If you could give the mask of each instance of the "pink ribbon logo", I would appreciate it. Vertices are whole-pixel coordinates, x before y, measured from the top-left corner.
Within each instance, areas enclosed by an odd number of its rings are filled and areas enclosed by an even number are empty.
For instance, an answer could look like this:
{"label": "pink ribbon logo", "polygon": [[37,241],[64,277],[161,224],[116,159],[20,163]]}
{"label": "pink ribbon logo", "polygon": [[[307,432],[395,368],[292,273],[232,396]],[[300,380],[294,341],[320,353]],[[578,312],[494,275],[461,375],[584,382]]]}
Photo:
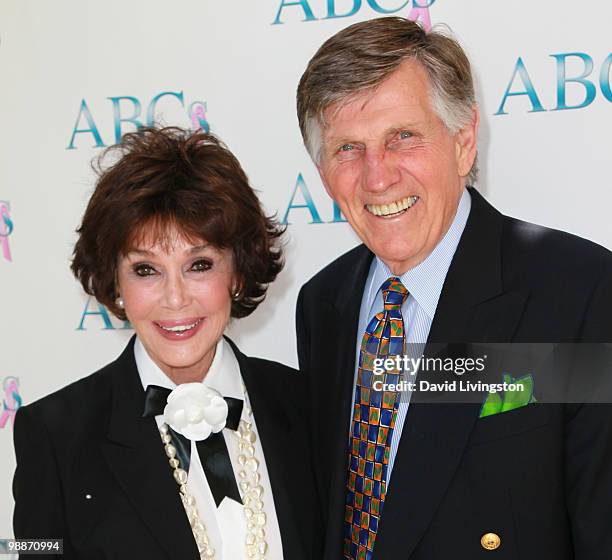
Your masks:
{"label": "pink ribbon logo", "polygon": [[4,258],[11,263],[12,260],[8,236],[13,232],[13,223],[10,217],[10,208],[8,203],[4,201],[0,201],[0,245]]}
{"label": "pink ribbon logo", "polygon": [[206,108],[203,102],[195,102],[191,108],[191,115],[192,127],[194,131],[200,130],[200,129],[206,133],[210,132],[210,127],[208,121],[206,117]]}
{"label": "pink ribbon logo", "polygon": [[420,21],[423,27],[426,32],[430,32],[432,28],[431,18],[429,8],[434,2],[436,0],[413,0],[413,7],[410,13],[407,17],[407,19],[416,22]]}
{"label": "pink ribbon logo", "polygon": [[21,407],[22,399],[19,393],[19,381],[17,377],[10,377],[5,378],[3,386],[5,394],[2,405],[2,412],[0,416],[0,429],[4,428],[10,419],[13,426],[14,426],[14,420],[17,410]]}

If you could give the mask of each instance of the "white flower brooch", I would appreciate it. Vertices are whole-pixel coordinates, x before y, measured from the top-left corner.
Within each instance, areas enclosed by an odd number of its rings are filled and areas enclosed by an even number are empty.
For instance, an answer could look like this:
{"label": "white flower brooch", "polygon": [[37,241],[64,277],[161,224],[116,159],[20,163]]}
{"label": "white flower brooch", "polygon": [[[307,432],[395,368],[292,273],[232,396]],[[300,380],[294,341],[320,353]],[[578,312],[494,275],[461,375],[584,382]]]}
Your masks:
{"label": "white flower brooch", "polygon": [[198,382],[181,384],[174,389],[167,398],[167,404],[163,411],[164,420],[172,429],[193,441],[199,441],[208,438],[210,434],[220,432],[225,426],[228,413],[228,405],[219,392]]}

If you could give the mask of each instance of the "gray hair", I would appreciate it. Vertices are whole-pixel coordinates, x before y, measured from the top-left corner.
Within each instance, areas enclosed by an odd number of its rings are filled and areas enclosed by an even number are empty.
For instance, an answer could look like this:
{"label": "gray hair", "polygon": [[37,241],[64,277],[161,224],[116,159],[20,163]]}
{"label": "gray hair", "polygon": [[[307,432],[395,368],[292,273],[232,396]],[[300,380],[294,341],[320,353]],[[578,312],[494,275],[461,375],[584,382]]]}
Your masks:
{"label": "gray hair", "polygon": [[[314,55],[301,78],[297,91],[297,111],[300,128],[307,151],[315,163],[320,164],[322,141],[322,132],[326,126],[325,112],[333,105],[346,102],[356,95],[375,88],[393,73],[405,61],[410,59],[419,62],[427,73],[430,84],[430,96],[432,108],[451,133],[456,133],[471,121],[476,103],[473,80],[469,61],[464,51],[456,40],[437,30],[427,33],[416,23],[400,17],[383,17],[354,24],[340,31],[327,40]],[[476,181],[478,172],[476,159],[467,177],[467,183],[472,184]]]}

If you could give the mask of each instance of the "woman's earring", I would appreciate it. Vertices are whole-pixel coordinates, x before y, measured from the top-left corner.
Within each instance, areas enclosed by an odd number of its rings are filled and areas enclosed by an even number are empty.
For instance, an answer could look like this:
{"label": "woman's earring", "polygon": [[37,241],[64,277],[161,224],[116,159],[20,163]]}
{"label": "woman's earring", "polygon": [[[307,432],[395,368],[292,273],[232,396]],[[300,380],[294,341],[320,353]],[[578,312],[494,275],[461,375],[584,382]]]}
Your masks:
{"label": "woman's earring", "polygon": [[234,301],[238,301],[240,298],[240,291],[236,291],[233,295],[233,297]]}
{"label": "woman's earring", "polygon": [[124,302],[122,298],[121,297],[117,297],[115,301],[115,305],[120,309],[124,309]]}

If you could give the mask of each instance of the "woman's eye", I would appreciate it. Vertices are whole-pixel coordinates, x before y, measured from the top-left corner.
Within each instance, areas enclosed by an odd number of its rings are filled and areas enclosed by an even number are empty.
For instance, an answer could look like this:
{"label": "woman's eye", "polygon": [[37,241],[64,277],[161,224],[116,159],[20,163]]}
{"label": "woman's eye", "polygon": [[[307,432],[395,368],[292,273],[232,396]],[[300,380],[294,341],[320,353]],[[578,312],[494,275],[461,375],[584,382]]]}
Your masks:
{"label": "woman's eye", "polygon": [[135,266],[134,267],[134,271],[138,276],[143,277],[147,277],[152,275],[156,273],[155,269],[150,265],[146,264],[139,264]]}
{"label": "woman's eye", "polygon": [[212,268],[212,262],[206,259],[201,259],[194,262],[191,267],[191,270],[198,272],[201,272],[209,270]]}

